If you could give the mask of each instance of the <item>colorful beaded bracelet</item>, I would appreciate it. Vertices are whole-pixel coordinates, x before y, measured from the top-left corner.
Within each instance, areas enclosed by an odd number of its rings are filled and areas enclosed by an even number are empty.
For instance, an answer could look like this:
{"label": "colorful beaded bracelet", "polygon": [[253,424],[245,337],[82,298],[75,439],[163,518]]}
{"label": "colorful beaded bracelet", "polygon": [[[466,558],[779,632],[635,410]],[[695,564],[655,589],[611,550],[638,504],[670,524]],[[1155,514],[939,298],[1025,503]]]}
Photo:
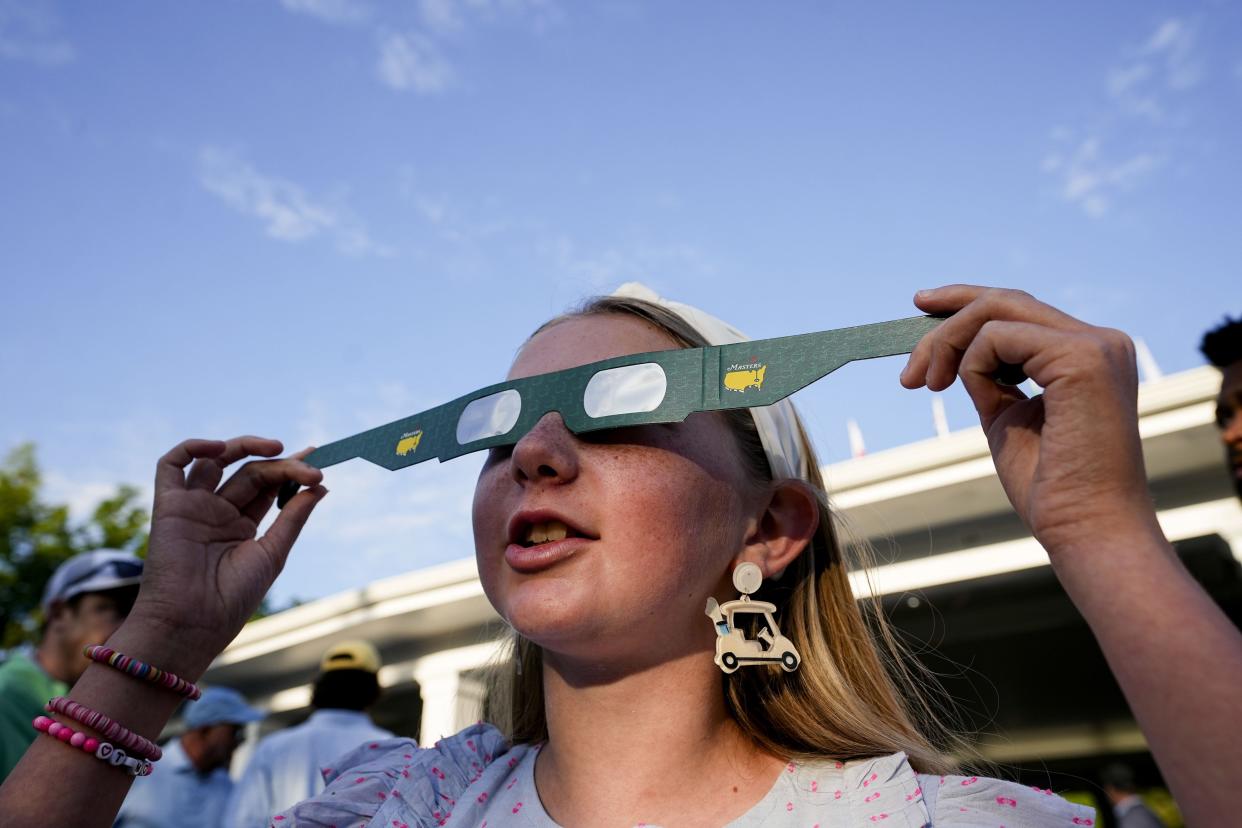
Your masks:
{"label": "colorful beaded bracelet", "polygon": [[36,730],[53,737],[73,747],[80,749],[96,758],[118,767],[124,766],[132,776],[149,776],[152,771],[152,763],[148,760],[131,757],[123,749],[117,748],[108,742],[97,740],[45,716],[39,716],[33,720],[33,725]]}
{"label": "colorful beaded bracelet", "polygon": [[118,743],[131,754],[140,756],[154,762],[162,758],[162,751],[160,747],[149,740],[135,733],[100,713],[65,697],[55,697],[46,703],[45,710],[63,715],[94,731],[101,733],[105,739]]}
{"label": "colorful beaded bracelet", "polygon": [[202,691],[195,685],[175,675],[101,645],[92,645],[85,648],[83,652],[90,660],[115,668],[134,677],[160,686],[191,700],[199,700]]}

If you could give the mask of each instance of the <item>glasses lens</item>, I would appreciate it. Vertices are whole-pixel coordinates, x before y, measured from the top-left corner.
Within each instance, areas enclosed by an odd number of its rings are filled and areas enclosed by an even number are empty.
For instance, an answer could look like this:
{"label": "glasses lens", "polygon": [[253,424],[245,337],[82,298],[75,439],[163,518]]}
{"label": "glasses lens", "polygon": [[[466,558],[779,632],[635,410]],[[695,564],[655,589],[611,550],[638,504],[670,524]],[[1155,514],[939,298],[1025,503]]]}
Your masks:
{"label": "glasses lens", "polygon": [[664,399],[667,387],[666,376],[662,367],[655,363],[645,363],[603,370],[595,374],[588,383],[584,393],[584,409],[588,416],[596,418],[656,410]]}
{"label": "glasses lens", "polygon": [[509,389],[471,401],[463,410],[457,425],[456,437],[459,444],[464,445],[487,438],[507,434],[517,423],[521,410],[521,397],[518,391]]}

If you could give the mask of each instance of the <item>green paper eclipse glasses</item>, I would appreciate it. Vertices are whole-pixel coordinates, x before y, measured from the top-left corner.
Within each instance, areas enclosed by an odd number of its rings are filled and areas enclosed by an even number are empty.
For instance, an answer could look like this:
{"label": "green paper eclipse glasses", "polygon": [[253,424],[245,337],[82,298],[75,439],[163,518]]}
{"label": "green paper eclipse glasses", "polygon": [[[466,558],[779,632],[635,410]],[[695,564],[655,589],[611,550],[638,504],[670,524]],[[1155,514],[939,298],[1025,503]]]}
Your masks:
{"label": "green paper eclipse glasses", "polygon": [[[852,361],[910,353],[919,340],[943,320],[922,316],[821,332],[691,349],[675,349],[617,357],[565,370],[494,384],[425,411],[322,446],[305,457],[304,461],[320,469],[358,457],[393,471],[434,458],[444,461],[472,452],[516,443],[549,412],[558,412],[569,430],[579,434],[603,429],[683,421],[690,413],[771,405]],[[297,491],[291,483],[280,493],[281,506]]]}

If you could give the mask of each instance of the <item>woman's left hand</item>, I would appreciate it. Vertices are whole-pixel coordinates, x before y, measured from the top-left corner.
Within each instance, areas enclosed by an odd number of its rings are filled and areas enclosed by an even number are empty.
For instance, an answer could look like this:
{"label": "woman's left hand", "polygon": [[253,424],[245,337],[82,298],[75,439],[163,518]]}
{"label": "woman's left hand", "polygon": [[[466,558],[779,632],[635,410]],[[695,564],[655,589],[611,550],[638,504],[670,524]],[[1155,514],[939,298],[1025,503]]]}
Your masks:
{"label": "woman's left hand", "polygon": [[[944,391],[959,375],[980,416],[1001,483],[1018,514],[1052,557],[1106,536],[1116,541],[1120,533],[1159,531],[1147,487],[1137,423],[1137,377],[1132,340],[1120,331],[1088,325],[1020,291],[954,284],[916,294],[915,304],[928,314],[954,314],[923,338],[911,355],[900,381],[906,387]],[[1045,392],[1029,400],[1017,387],[998,384],[993,377],[1003,363],[1019,365]]]}

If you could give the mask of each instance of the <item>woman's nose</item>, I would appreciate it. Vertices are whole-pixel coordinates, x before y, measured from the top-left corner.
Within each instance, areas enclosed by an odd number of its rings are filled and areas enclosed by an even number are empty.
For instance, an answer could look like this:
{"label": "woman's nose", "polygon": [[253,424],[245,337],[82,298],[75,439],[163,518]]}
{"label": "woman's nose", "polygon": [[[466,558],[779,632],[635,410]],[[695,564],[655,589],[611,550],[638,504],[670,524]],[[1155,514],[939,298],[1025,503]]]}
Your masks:
{"label": "woman's nose", "polygon": [[577,440],[565,425],[560,415],[555,412],[550,412],[542,417],[531,430],[514,445],[511,457],[511,467],[514,478],[518,483],[541,482],[561,484],[569,482],[578,476],[579,458]]}

